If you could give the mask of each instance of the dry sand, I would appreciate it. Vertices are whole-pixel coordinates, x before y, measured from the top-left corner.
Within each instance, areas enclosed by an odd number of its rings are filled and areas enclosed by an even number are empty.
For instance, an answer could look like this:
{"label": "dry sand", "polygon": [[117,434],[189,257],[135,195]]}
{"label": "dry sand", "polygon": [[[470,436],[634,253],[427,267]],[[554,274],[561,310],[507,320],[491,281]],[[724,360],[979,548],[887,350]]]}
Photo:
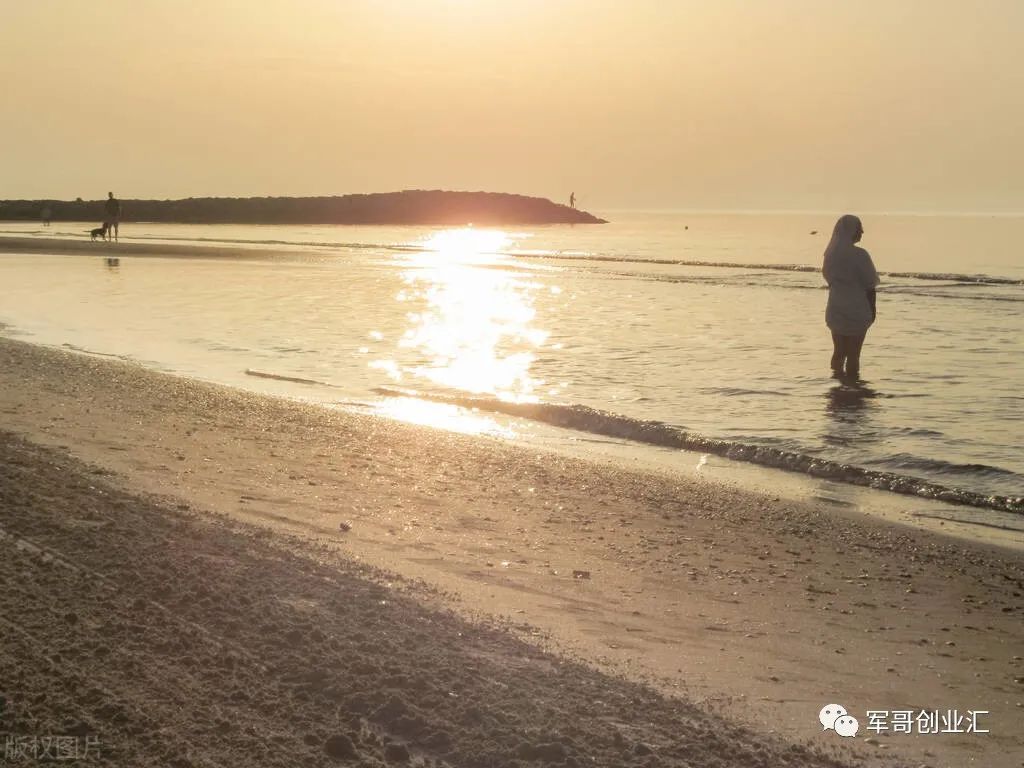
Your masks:
{"label": "dry sand", "polygon": [[808,749],[769,741],[691,706],[544,653],[499,629],[468,624],[451,613],[425,607],[407,594],[411,586],[327,551],[267,531],[120,491],[102,480],[103,471],[0,431],[0,500],[3,506],[0,571],[5,586],[0,616],[3,707],[0,730],[8,734],[71,735],[85,763],[125,766],[204,766],[451,765],[464,766],[565,765],[710,766],[747,765],[840,766]]}
{"label": "dry sand", "polygon": [[[2,663],[48,669],[35,683],[27,673],[3,692],[10,699],[29,685],[41,728],[67,706],[133,756],[131,765],[156,765],[153,728],[165,728],[176,753],[195,734],[195,765],[272,764],[294,747],[297,764],[321,755],[331,734],[346,736],[362,759],[384,759],[385,739],[410,744],[413,752],[459,765],[529,765],[566,754],[587,765],[828,765],[830,757],[860,764],[1024,766],[1024,634],[1024,570],[1020,553],[972,544],[805,504],[763,497],[679,477],[640,473],[464,436],[268,398],[143,370],[139,367],[2,340],[0,344],[0,425],[43,445],[57,446],[113,475],[84,486],[80,468],[18,443],[26,480],[5,480],[0,522],[14,535],[40,541],[98,576],[70,581],[60,570],[17,560],[18,593],[7,592],[0,614],[10,626],[35,616],[27,635],[6,631]],[[818,709],[835,700],[863,719],[864,710],[982,709],[988,734],[861,735],[845,741],[817,725]],[[380,625],[381,586],[352,562],[366,563],[435,589],[402,604],[402,621]],[[511,637],[558,648],[603,671],[650,683],[641,688],[531,650]],[[87,700],[73,692],[86,653],[117,653],[117,662],[90,661],[100,693]],[[250,731],[221,743],[216,730],[199,739],[179,702],[193,702],[204,722]],[[468,627],[437,611],[446,604],[464,614],[506,617],[504,633]],[[468,727],[450,677],[472,686],[480,722]],[[340,668],[357,679],[362,706],[341,699]],[[220,692],[234,683],[256,701],[234,708]],[[79,602],[97,615],[76,617],[70,631],[55,621]],[[361,595],[346,619],[336,585],[345,578],[344,592]],[[229,640],[239,666],[233,671],[217,666]],[[132,710],[125,726],[105,696]],[[394,725],[403,718],[423,724],[413,734]],[[107,641],[102,633],[108,611],[117,628]],[[473,638],[473,652],[465,656],[458,633]],[[171,500],[162,505],[137,496],[153,492]],[[118,597],[102,602],[104,578]],[[178,503],[205,514],[175,512]]]}

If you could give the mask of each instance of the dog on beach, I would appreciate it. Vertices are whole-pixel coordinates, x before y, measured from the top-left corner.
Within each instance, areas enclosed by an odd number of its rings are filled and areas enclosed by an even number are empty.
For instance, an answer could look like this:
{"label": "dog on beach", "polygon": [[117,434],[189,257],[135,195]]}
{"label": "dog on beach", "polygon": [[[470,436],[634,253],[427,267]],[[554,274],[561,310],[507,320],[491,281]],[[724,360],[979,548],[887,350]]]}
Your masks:
{"label": "dog on beach", "polygon": [[98,238],[102,240],[107,239],[108,224],[104,223],[101,227],[95,228],[90,231],[91,240],[94,241]]}

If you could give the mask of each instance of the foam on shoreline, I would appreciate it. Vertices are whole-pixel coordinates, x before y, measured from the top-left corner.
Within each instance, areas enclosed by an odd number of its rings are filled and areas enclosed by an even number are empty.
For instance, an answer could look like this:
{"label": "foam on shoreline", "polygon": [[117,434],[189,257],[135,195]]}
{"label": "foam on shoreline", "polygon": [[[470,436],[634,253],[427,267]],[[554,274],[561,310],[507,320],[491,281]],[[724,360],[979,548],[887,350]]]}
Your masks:
{"label": "foam on shoreline", "polygon": [[[707,453],[729,459],[912,496],[1024,515],[1024,497],[988,495],[890,471],[876,470],[773,447],[713,438],[661,422],[637,419],[577,404],[521,403],[493,398],[408,391],[379,386],[374,392],[390,397],[412,397],[544,422],[559,427],[659,446]],[[945,472],[956,471],[957,467],[944,467]],[[996,472],[1007,472],[998,468],[986,468]],[[968,468],[976,471],[978,466]]]}

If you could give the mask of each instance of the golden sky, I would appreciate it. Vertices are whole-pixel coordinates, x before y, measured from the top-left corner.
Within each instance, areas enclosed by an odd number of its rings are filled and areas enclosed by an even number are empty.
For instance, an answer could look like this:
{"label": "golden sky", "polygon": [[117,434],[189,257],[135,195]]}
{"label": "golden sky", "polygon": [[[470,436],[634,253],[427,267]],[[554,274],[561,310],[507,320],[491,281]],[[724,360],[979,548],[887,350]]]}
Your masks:
{"label": "golden sky", "polygon": [[619,208],[1024,211],[1024,3],[1019,0],[299,0],[208,0],[201,4],[155,0],[37,0],[5,3],[0,26],[0,165],[0,198],[99,198],[112,189],[122,198],[340,194],[416,188],[506,191],[562,199],[575,190],[582,207],[598,211]]}

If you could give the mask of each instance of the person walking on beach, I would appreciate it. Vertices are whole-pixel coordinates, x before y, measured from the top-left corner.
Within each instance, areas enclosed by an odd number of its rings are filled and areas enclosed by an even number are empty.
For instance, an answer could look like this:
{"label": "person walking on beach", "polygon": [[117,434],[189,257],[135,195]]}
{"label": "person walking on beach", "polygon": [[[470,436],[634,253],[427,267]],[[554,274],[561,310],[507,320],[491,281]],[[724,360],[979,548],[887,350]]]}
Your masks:
{"label": "person walking on beach", "polygon": [[121,204],[119,200],[115,198],[112,192],[108,192],[108,198],[105,204],[105,216],[104,225],[106,226],[108,240],[112,231],[115,242],[118,238],[118,233],[119,221],[121,213]]}
{"label": "person walking on beach", "polygon": [[831,365],[834,374],[855,380],[859,378],[860,356],[866,333],[876,318],[876,288],[880,280],[871,258],[866,250],[856,245],[864,233],[859,217],[847,214],[839,218],[835,225],[831,239],[824,253],[822,272],[829,289],[826,311],[826,323],[831,332],[834,346]]}

